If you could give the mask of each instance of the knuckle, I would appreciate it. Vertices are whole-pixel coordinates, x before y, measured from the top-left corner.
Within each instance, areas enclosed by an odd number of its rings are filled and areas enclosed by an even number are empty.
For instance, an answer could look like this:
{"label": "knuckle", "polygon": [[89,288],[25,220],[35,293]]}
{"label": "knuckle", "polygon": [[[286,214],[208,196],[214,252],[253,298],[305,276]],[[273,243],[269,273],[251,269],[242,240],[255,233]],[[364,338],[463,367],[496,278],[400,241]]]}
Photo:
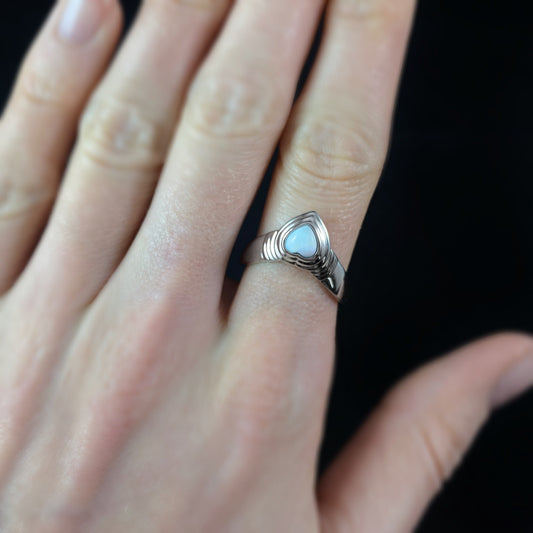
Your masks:
{"label": "knuckle", "polygon": [[339,19],[351,23],[359,24],[382,25],[397,20],[402,11],[406,11],[405,6],[405,2],[390,2],[386,0],[340,0],[335,7],[335,16]]}
{"label": "knuckle", "polygon": [[81,153],[94,163],[102,166],[125,170],[157,170],[163,165],[170,136],[169,127],[145,113],[137,104],[116,98],[96,95],[90,103],[81,120],[79,146]]}
{"label": "knuckle", "polygon": [[199,10],[204,11],[214,11],[220,9],[221,6],[227,4],[226,0],[148,0],[154,4],[161,4],[166,5],[177,6]]}
{"label": "knuckle", "polygon": [[21,96],[23,101],[33,106],[47,108],[61,109],[68,105],[68,95],[70,91],[66,90],[64,80],[50,75],[37,67],[29,64],[21,76],[18,94]]}
{"label": "knuckle", "polygon": [[[312,119],[298,127],[293,137],[281,144],[280,151],[280,161],[288,176],[287,184],[298,192],[318,198],[328,198],[333,193],[337,199],[340,194],[344,199],[358,194],[361,189],[366,189],[379,175],[383,161],[378,153],[377,144],[372,135],[361,129],[357,131],[351,128],[346,128],[334,121],[327,119]],[[335,186],[332,190],[332,182]]]}
{"label": "knuckle", "polygon": [[[291,125],[280,147],[279,162],[284,178],[278,182],[283,191],[282,196],[288,208],[293,208],[292,202],[300,203],[302,199],[315,206],[317,202],[325,209],[333,209],[335,220],[343,220],[347,216],[352,218],[354,213],[360,213],[371,193],[376,181],[379,177],[383,163],[382,151],[375,136],[371,134],[371,128],[355,130],[329,118],[323,119],[313,118],[298,126]],[[346,225],[341,223],[339,230]]]}
{"label": "knuckle", "polygon": [[217,138],[236,137],[257,137],[270,133],[278,127],[281,118],[280,111],[283,107],[283,99],[281,90],[275,83],[267,82],[262,75],[255,76],[211,73],[202,73],[191,88],[187,108],[186,122],[192,129],[203,137]]}
{"label": "knuckle", "polygon": [[56,187],[52,185],[52,179],[45,179],[32,181],[28,180],[23,181],[6,176],[0,176],[0,221],[6,221],[16,219],[40,208],[48,207],[54,200]]}
{"label": "knuckle", "polygon": [[357,131],[351,128],[343,127],[339,122],[326,118],[322,119],[317,118],[306,121],[298,127],[290,144],[282,146],[281,152],[286,160],[300,170],[321,180],[332,181],[352,181],[368,176],[376,167],[376,152],[374,139],[369,133],[361,129]]}

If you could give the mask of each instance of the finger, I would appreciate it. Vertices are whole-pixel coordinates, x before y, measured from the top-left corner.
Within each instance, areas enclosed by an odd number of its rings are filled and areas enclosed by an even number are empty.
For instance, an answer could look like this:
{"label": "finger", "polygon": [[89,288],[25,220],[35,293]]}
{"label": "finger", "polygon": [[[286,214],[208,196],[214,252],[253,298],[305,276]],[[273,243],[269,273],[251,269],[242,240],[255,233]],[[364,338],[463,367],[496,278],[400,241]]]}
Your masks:
{"label": "finger", "polygon": [[[396,90],[414,8],[414,0],[371,0],[363,2],[352,0],[333,0],[327,10],[322,44],[309,80],[292,114],[281,143],[279,160],[267,202],[261,233],[278,228],[295,216],[308,211],[317,211],[327,225],[333,248],[343,265],[347,266],[357,234],[381,171],[386,152]],[[285,265],[264,263],[247,268],[234,308],[236,318],[249,315],[250,308],[277,306],[286,310],[287,319],[294,322],[293,335],[303,337],[295,319],[305,314],[307,319],[298,321],[305,329],[323,328],[334,319],[336,308],[334,301],[312,277]]]}
{"label": "finger", "polygon": [[[140,269],[150,282],[144,285],[152,291],[154,284],[162,288],[176,302],[176,291],[186,291],[197,299],[207,293],[213,304],[219,295],[228,256],[237,232],[283,127],[293,99],[298,77],[320,13],[322,0],[273,0],[268,2],[242,0],[236,4],[214,48],[192,84],[170,155],[148,216],[133,250],[127,272],[136,278]],[[131,277],[124,277],[125,285],[131,285]]]}
{"label": "finger", "polygon": [[69,299],[74,295],[82,302],[90,301],[109,277],[130,244],[151,199],[177,119],[183,96],[191,76],[223,19],[231,0],[145,0],[133,28],[103,81],[95,92],[81,122],[80,135],[52,219],[28,278],[41,282],[46,279]]}
{"label": "finger", "polygon": [[[143,215],[152,193],[187,82],[229,4],[226,0],[146,0],[132,30],[86,111],[78,142],[50,223],[38,249],[20,281],[9,296],[9,312],[16,316],[24,316],[23,331],[40,331],[39,335],[28,335],[16,327],[2,333],[5,345],[14,348],[5,352],[0,379],[1,390],[18,390],[23,379],[25,391],[31,388],[33,401],[40,402],[40,392],[46,387],[71,326],[111,272]],[[25,401],[17,415],[4,424],[6,438],[3,447],[6,455],[17,451],[34,405]],[[54,317],[43,326],[43,316]]]}
{"label": "finger", "polygon": [[319,484],[319,496],[325,533],[355,532],[405,533],[413,531],[427,505],[456,467],[491,410],[518,395],[533,384],[533,343],[531,338],[517,334],[501,334],[467,345],[451,355],[423,367],[394,388],[326,473]]}
{"label": "finger", "polygon": [[[267,202],[261,233],[277,228],[294,216],[315,209],[325,219],[335,252],[346,267],[362,219],[379,174],[385,153],[395,93],[413,8],[412,0],[393,2],[386,0],[333,0],[328,6],[321,46],[308,82],[291,116],[281,144],[280,157]],[[291,454],[307,439],[306,446],[317,454],[333,365],[336,303],[310,275],[280,263],[262,263],[247,268],[234,301],[229,318],[229,331],[236,337],[250,339],[254,357],[233,357],[230,361],[234,374],[247,376],[254,394],[262,396],[255,389],[279,391],[280,396],[291,399],[292,409],[283,409],[281,418],[289,435],[295,419],[305,430],[291,440]],[[315,470],[314,460],[308,463],[309,472]]]}
{"label": "finger", "polygon": [[19,273],[33,248],[50,210],[65,162],[72,144],[79,115],[89,93],[101,74],[113,49],[120,30],[121,16],[118,4],[111,0],[64,0],[56,5],[25,60],[11,97],[0,123],[0,255],[0,292],[6,291]]}

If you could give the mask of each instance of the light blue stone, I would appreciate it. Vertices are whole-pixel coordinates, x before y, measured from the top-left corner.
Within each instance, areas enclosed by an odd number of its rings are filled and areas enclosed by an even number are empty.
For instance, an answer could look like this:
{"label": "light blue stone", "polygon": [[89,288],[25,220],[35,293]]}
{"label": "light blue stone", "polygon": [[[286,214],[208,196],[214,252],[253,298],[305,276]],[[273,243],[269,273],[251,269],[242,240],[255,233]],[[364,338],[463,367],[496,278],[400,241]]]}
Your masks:
{"label": "light blue stone", "polygon": [[293,254],[297,254],[305,258],[310,258],[317,252],[317,240],[314,232],[309,225],[302,225],[291,232],[286,238],[285,243],[285,247],[288,252]]}

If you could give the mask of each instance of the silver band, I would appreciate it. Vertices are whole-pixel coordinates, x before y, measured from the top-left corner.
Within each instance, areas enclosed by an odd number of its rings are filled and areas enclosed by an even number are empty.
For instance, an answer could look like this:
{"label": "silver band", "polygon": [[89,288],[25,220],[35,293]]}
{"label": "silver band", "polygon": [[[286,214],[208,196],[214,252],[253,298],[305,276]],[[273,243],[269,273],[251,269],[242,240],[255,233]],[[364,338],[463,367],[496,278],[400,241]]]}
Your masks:
{"label": "silver band", "polygon": [[247,264],[270,261],[279,261],[288,263],[313,274],[332,295],[338,300],[342,298],[344,287],[345,270],[331,248],[328,232],[321,218],[316,212],[312,211],[298,216],[292,219],[281,228],[260,236],[253,240],[246,249],[243,255],[243,262]]}

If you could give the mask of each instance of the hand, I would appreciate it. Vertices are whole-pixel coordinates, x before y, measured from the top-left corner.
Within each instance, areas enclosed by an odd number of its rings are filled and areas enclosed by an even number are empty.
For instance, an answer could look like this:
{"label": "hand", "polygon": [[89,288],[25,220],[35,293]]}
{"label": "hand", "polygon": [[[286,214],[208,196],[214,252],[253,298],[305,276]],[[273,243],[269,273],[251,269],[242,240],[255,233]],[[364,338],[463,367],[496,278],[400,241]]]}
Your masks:
{"label": "hand", "polygon": [[[276,228],[297,214],[316,209],[327,224],[335,251],[346,267],[384,160],[399,75],[414,8],[413,0],[330,0],[319,55],[300,99],[293,105],[293,95],[323,7],[321,0],[202,0],[146,0],[135,24],[109,67],[122,22],[116,0],[62,0],[55,8],[26,59],[0,125],[0,353],[0,529],[4,532],[256,532],[399,533],[412,531],[431,498],[453,470],[491,409],[523,392],[533,381],[533,341],[525,335],[509,332],[478,341],[419,370],[394,388],[320,481],[316,479],[316,464],[333,364],[336,303],[310,275],[278,263],[249,266],[235,294],[224,278],[228,257],[245,214],[279,138],[282,146],[262,225],[262,232]],[[71,153],[78,122],[80,134]]]}

